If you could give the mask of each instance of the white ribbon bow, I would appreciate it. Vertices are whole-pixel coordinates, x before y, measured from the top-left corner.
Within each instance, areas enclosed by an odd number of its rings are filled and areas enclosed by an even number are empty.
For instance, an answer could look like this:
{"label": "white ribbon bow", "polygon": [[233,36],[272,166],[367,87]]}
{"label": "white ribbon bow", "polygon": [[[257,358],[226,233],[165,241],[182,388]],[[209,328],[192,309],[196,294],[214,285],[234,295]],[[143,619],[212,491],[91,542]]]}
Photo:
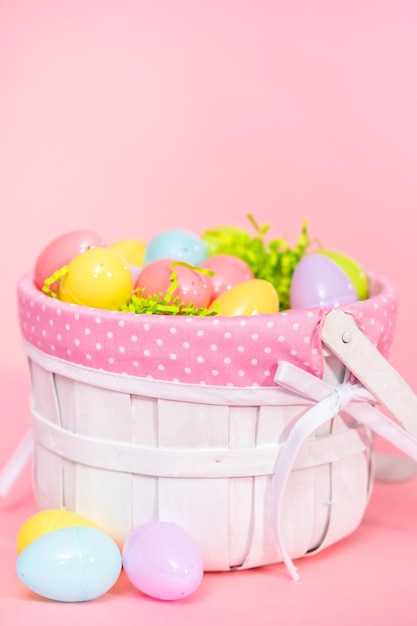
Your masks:
{"label": "white ribbon bow", "polygon": [[320,426],[331,420],[342,410],[351,416],[358,422],[368,427],[375,433],[385,439],[417,462],[417,440],[408,431],[372,406],[378,402],[373,395],[359,382],[348,382],[334,386],[286,361],[279,361],[274,380],[277,384],[289,391],[315,401],[315,405],[306,411],[296,422],[290,432],[286,442],[277,459],[274,474],[274,497],[273,524],[277,534],[277,542],[284,562],[292,578],[297,581],[300,577],[285,547],[280,528],[280,520],[283,498],[287,481],[301,446]]}

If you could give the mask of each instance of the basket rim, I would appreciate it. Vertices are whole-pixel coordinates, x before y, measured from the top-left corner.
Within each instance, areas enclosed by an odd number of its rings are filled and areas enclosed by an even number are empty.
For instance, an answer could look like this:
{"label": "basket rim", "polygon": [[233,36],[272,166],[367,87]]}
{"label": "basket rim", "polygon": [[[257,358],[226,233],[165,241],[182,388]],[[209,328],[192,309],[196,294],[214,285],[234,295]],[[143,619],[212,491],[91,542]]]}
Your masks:
{"label": "basket rim", "polygon": [[[19,281],[17,289],[20,327],[24,341],[44,353],[62,360],[91,368],[145,379],[227,387],[272,386],[278,360],[288,361],[321,378],[325,368],[325,354],[320,334],[326,315],[332,309],[316,308],[302,310],[292,309],[274,314],[226,317],[172,316],[139,314],[86,307],[68,303],[49,297],[35,287],[32,273],[28,273]],[[397,291],[388,280],[373,275],[371,298],[338,308],[353,316],[358,326],[379,349],[384,356],[388,357],[393,337],[397,308]]]}
{"label": "basket rim", "polygon": [[[176,323],[180,323],[186,324],[188,317],[194,316],[173,316],[142,314],[92,307],[61,301],[56,298],[52,298],[37,288],[34,281],[34,274],[32,270],[23,274],[17,282],[17,290],[18,294],[23,292],[31,299],[42,302],[43,305],[52,309],[58,307],[63,311],[68,311],[72,312],[75,310],[82,315],[86,315],[99,312],[101,317],[111,319],[118,318],[123,319],[126,315],[137,317],[145,317],[151,320],[150,323],[154,323],[158,320],[175,319]],[[398,289],[390,279],[371,271],[366,273],[370,283],[370,296],[365,300],[356,301],[340,307],[344,310],[357,311],[363,307],[364,303],[377,301],[380,297],[398,297]],[[291,315],[299,313],[300,309],[288,309],[277,313],[265,314],[260,314],[256,316],[235,316],[227,319],[237,320],[259,318],[274,318]],[[325,312],[331,310],[333,307],[312,307],[308,310]],[[213,318],[197,317],[204,323]],[[214,317],[225,317],[220,315]]]}

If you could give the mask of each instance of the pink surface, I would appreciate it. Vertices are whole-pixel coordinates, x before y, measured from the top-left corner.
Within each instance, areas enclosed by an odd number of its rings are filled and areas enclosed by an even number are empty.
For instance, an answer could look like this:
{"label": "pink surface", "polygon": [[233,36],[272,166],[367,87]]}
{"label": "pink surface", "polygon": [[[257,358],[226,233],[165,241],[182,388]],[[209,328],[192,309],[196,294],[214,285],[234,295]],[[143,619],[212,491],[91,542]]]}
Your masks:
{"label": "pink surface", "polygon": [[[298,0],[291,2],[220,0],[204,3],[182,0],[131,1],[5,0],[0,4],[0,204],[3,226],[0,230],[0,281],[2,297],[0,324],[0,384],[3,427],[0,442],[0,465],[6,460],[29,425],[28,406],[29,384],[19,330],[15,292],[17,280],[31,268],[42,246],[61,233],[78,227],[98,230],[105,241],[135,236],[146,241],[163,228],[178,226],[201,230],[226,223],[246,226],[245,214],[252,211],[260,224],[271,223],[271,235],[295,239],[306,216],[311,234],[328,246],[351,254],[367,268],[389,278],[399,289],[400,303],[391,361],[415,389],[415,314],[417,299],[414,276],[417,258],[415,148],[417,144],[416,25],[417,5],[407,0],[335,2]],[[21,587],[14,574],[14,538],[21,522],[35,510],[28,471],[0,510],[0,622],[9,625],[57,620],[61,623],[164,623],[357,624],[415,624],[414,566],[417,549],[416,481],[394,486],[377,485],[362,527],[346,541],[300,564],[302,581],[292,584],[282,566],[247,572],[206,576],[199,591],[183,603],[162,604],[138,595],[123,577],[112,593],[87,605],[60,605],[35,598]]]}
{"label": "pink surface", "polygon": [[392,280],[400,290],[399,324],[392,359],[402,372],[412,371],[413,357],[409,345],[414,326],[416,294],[411,282],[417,259],[415,241],[416,209],[415,147],[417,143],[417,88],[414,78],[417,55],[415,40],[416,4],[406,0],[337,2],[296,0],[285,4],[268,1],[215,0],[203,4],[187,0],[128,1],[68,0],[42,0],[35,5],[25,0],[2,0],[0,7],[0,64],[2,96],[0,100],[0,206],[8,225],[0,230],[0,277],[3,297],[10,305],[3,308],[0,341],[4,363],[22,364],[15,300],[15,282],[30,269],[42,246],[66,230],[84,228],[95,230],[107,241],[132,236],[148,240],[164,227],[187,227],[199,231],[226,223],[247,226],[245,214],[252,211],[260,224],[271,223],[271,235],[295,240],[306,216],[312,236],[329,246],[351,254],[366,267]]}

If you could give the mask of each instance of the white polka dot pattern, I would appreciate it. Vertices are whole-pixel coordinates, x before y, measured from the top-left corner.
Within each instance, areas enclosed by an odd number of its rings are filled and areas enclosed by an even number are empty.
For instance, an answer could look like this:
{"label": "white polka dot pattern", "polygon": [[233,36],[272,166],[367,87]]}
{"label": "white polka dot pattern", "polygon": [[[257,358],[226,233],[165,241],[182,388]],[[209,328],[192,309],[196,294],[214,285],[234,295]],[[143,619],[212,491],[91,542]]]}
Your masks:
{"label": "white polka dot pattern", "polygon": [[[322,378],[324,364],[320,333],[324,311],[320,309],[290,311],[276,314],[247,317],[183,317],[140,315],[77,306],[61,302],[47,296],[35,288],[31,275],[25,275],[18,284],[18,300],[21,331],[25,340],[43,352],[87,367],[159,380],[221,386],[272,386],[277,360],[286,360]],[[368,300],[345,306],[343,310],[353,315],[361,329],[387,358],[392,342],[397,310],[397,291],[391,284],[375,277],[373,281],[375,295]]]}

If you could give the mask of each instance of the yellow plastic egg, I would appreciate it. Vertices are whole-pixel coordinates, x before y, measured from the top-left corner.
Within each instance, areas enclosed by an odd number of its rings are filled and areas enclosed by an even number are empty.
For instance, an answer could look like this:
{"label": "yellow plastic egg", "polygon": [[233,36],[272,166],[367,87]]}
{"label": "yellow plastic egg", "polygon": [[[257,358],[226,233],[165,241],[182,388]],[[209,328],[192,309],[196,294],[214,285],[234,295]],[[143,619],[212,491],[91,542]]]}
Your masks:
{"label": "yellow plastic egg", "polygon": [[76,256],[68,265],[68,272],[62,277],[59,287],[58,298],[63,301],[91,307],[114,310],[118,309],[127,302],[131,294],[133,286],[133,279],[131,270],[125,259],[117,252],[107,247],[97,247],[88,250]]}
{"label": "yellow plastic egg", "polygon": [[273,285],[269,282],[263,279],[257,279],[255,278],[238,284],[218,296],[210,305],[210,310],[217,310],[218,315],[229,316],[250,316],[260,314],[273,314],[279,312],[279,300],[277,292]]}
{"label": "yellow plastic egg", "polygon": [[117,252],[124,257],[128,264],[139,267],[143,267],[146,245],[144,242],[134,239],[123,239],[110,244],[109,243],[109,247]]}
{"label": "yellow plastic egg", "polygon": [[70,511],[63,507],[63,508],[43,510],[33,515],[25,521],[19,530],[16,541],[17,549],[19,554],[30,544],[35,540],[48,533],[59,529],[77,526],[85,526],[99,529],[95,524],[83,516],[74,512]]}

